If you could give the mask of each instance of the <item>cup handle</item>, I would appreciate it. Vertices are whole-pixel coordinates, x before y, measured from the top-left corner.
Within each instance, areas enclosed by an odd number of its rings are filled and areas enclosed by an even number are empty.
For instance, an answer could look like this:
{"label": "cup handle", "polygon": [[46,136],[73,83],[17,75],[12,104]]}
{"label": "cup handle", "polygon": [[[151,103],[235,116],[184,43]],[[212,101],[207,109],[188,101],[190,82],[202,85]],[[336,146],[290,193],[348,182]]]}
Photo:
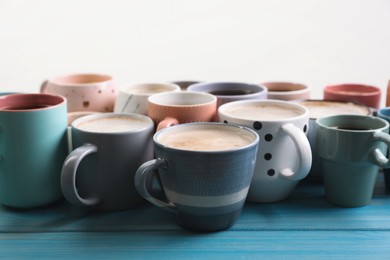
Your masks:
{"label": "cup handle", "polygon": [[46,93],[46,91],[48,84],[48,80],[46,80],[42,82],[40,88],[40,93]]}
{"label": "cup handle", "polygon": [[161,168],[166,168],[167,165],[164,159],[156,158],[158,159],[151,160],[146,162],[139,167],[135,175],[134,183],[137,190],[140,195],[148,201],[157,206],[168,211],[176,212],[176,206],[171,202],[165,202],[160,200],[155,197],[148,191],[147,184],[147,180],[151,178],[148,176],[154,173],[156,169]]}
{"label": "cup handle", "polygon": [[179,124],[179,122],[176,118],[170,117],[168,117],[166,118],[158,124],[157,131],[158,131],[165,128],[175,125]]}
{"label": "cup handle", "polygon": [[[390,168],[390,152],[387,158],[385,155],[379,150],[381,149],[376,148],[370,152],[371,160],[373,163],[384,168]],[[373,133],[373,137],[374,141],[378,141],[382,142],[386,144],[389,149],[390,145],[390,135],[386,133],[380,131]]]}
{"label": "cup handle", "polygon": [[76,185],[76,176],[78,167],[81,162],[83,158],[90,154],[94,153],[98,150],[96,146],[92,144],[85,144],[71,152],[65,160],[64,164],[62,168],[61,177],[61,186],[64,197],[71,203],[76,205],[83,206],[92,206],[98,204],[101,200],[96,196],[91,197],[85,199],[79,196]]}
{"label": "cup handle", "polygon": [[312,162],[312,155],[310,145],[308,140],[305,134],[297,127],[290,123],[282,126],[282,131],[289,135],[292,140],[296,146],[299,159],[298,160],[298,165],[295,170],[288,168],[282,169],[280,173],[284,177],[288,179],[297,181],[302,179],[306,177],[310,170]]}

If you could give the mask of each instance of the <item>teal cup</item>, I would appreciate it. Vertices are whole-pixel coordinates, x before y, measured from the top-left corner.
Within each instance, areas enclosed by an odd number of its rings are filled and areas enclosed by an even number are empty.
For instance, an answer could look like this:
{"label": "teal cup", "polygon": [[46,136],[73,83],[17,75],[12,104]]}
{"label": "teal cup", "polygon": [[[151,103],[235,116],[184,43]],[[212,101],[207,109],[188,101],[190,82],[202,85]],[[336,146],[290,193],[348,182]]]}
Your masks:
{"label": "teal cup", "polygon": [[21,208],[40,207],[54,202],[62,198],[60,179],[62,164],[67,155],[67,118],[66,99],[60,96],[47,94],[15,94],[0,96],[0,203],[7,206]]}
{"label": "teal cup", "polygon": [[[390,122],[390,107],[386,107],[381,109],[377,112],[377,116],[387,121],[388,122]],[[386,190],[389,191],[390,191],[390,168],[384,168],[383,171],[384,178]]]}
{"label": "teal cup", "polygon": [[325,194],[327,201],[335,205],[345,207],[358,207],[368,205],[371,201],[379,169],[379,167],[390,168],[390,162],[387,154],[387,150],[390,145],[389,123],[379,117],[356,115],[336,115],[317,119],[316,124],[317,128],[316,149],[319,156],[324,180]]}

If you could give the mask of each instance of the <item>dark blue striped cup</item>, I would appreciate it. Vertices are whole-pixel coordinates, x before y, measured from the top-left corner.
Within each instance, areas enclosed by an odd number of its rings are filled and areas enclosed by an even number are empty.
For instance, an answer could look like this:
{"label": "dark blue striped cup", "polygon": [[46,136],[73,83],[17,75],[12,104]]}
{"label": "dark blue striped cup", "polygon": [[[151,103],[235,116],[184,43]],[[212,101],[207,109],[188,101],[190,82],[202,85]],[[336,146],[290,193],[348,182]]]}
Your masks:
{"label": "dark blue striped cup", "polygon": [[[156,158],[143,164],[138,170],[135,177],[135,184],[138,191],[145,199],[157,206],[175,213],[178,224],[187,229],[199,231],[215,231],[227,229],[235,223],[241,213],[251,181],[254,169],[259,139],[258,135],[251,129],[244,127],[219,123],[189,123],[170,127],[157,132],[153,137]],[[153,173],[158,169],[162,187],[169,202],[165,202],[151,194],[147,187],[147,181]]]}

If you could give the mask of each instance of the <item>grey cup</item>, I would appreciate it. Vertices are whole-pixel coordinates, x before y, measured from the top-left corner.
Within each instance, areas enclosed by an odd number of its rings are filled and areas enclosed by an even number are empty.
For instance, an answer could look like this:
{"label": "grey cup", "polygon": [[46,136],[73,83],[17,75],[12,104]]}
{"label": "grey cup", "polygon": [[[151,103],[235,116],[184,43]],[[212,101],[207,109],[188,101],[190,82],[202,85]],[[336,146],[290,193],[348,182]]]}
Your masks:
{"label": "grey cup", "polygon": [[[234,224],[238,218],[244,205],[254,169],[259,138],[255,132],[247,128],[216,123],[191,123],[179,125],[164,129],[156,133],[153,139],[157,159],[145,163],[138,170],[135,177],[135,184],[138,191],[143,197],[152,203],[164,209],[174,212],[178,224],[188,229],[199,231],[216,231],[228,228]],[[251,139],[249,144],[238,148],[220,151],[207,151],[185,150],[173,148],[161,144],[158,140],[159,135],[176,131],[187,131],[194,128],[209,129],[231,129],[249,135]],[[156,168],[158,169],[164,191],[169,201],[164,202],[151,195],[146,185],[146,181]]]}
{"label": "grey cup", "polygon": [[[154,125],[151,119],[143,115],[129,114],[104,113],[95,115],[86,116],[75,120],[72,124],[72,137],[74,150],[69,154],[64,163],[61,176],[61,184],[63,193],[65,197],[70,203],[81,206],[86,206],[98,209],[107,210],[122,210],[136,207],[144,201],[137,192],[134,186],[134,176],[139,166],[146,161],[153,158],[153,153],[152,138],[154,130]],[[109,117],[133,118],[143,120],[147,123],[145,127],[131,131],[120,132],[114,133],[110,132],[106,133],[81,130],[77,127],[81,123],[103,118],[111,118]]]}

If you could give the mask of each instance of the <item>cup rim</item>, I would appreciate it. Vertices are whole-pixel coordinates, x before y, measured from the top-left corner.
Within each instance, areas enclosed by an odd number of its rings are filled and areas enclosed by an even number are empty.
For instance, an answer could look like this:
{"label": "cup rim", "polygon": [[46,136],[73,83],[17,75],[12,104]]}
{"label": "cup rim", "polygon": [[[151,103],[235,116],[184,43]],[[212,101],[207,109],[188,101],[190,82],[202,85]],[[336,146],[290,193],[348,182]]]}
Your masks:
{"label": "cup rim", "polygon": [[45,107],[40,108],[26,109],[14,110],[16,109],[2,109],[0,105],[0,111],[7,112],[12,112],[16,113],[25,112],[30,112],[47,110],[52,108],[60,106],[65,103],[67,102],[66,98],[60,95],[55,94],[43,93],[12,93],[14,94],[9,94],[1,96],[0,97],[0,102],[9,99],[12,103],[12,99],[16,99],[17,100],[21,97],[23,97],[27,99],[32,99],[32,97],[35,101],[37,97],[41,97],[39,98],[42,99],[35,102],[43,102],[43,99],[51,99],[53,103],[52,105],[49,105]]}
{"label": "cup rim", "polygon": [[[370,133],[385,130],[383,129],[389,128],[390,124],[385,120],[381,118],[375,116],[365,115],[351,115],[344,114],[340,115],[336,115],[323,117],[316,119],[316,125],[329,131],[337,132],[350,133],[348,132],[359,133]],[[364,130],[348,129],[339,129],[334,127],[334,125],[331,126],[324,123],[324,121],[329,120],[338,120],[341,122],[346,121],[346,119],[360,120],[371,120],[372,122],[376,121],[382,123],[383,125],[382,127],[378,127],[371,129]]]}
{"label": "cup rim", "polygon": [[[325,86],[324,91],[324,93],[339,94],[341,94],[347,96],[374,96],[379,95],[381,94],[381,90],[379,87],[372,85],[356,83],[342,83],[340,84],[336,84]],[[356,93],[357,91],[352,89],[356,89],[357,88],[363,92]]]}
{"label": "cup rim", "polygon": [[[242,150],[247,149],[258,144],[260,139],[257,133],[253,130],[248,127],[239,125],[221,123],[219,122],[195,122],[189,123],[180,124],[165,128],[158,131],[154,134],[153,139],[154,144],[162,148],[169,150],[180,152],[190,153],[194,153],[199,154],[199,153],[214,154],[228,153],[237,152]],[[230,128],[241,129],[241,131],[246,131],[250,133],[254,138],[251,143],[237,148],[225,150],[192,150],[180,149],[168,146],[160,143],[157,139],[160,135],[168,131],[173,131],[178,128],[186,128],[193,126],[221,127],[225,128],[228,127]]]}
{"label": "cup rim", "polygon": [[[367,111],[367,114],[365,115],[371,115],[372,113],[372,112],[368,106],[354,102],[348,101],[335,100],[323,99],[308,99],[304,100],[299,100],[295,102],[303,106],[306,106],[301,104],[306,102],[311,103],[317,102],[324,103],[333,103],[346,104],[351,104],[354,106],[359,107]],[[309,111],[309,118],[312,119],[316,119],[320,117],[312,117],[310,114],[310,108]]]}
{"label": "cup rim", "polygon": [[[308,85],[301,83],[297,82],[281,81],[266,81],[268,82],[263,82],[259,84],[267,87],[268,91],[268,93],[273,95],[276,96],[290,94],[303,94],[311,91],[311,87]],[[293,90],[279,91],[274,91],[270,90],[268,86],[266,86],[270,84],[287,85],[303,86],[301,87],[303,88]]]}
{"label": "cup rim", "polygon": [[[85,86],[89,86],[113,81],[113,77],[111,75],[102,73],[84,72],[86,73],[68,73],[55,76],[51,77],[48,81],[53,84],[57,85],[66,86],[81,86],[79,85]],[[85,77],[101,77],[102,79],[103,80],[99,80],[90,82],[81,83],[83,82],[65,82],[60,79],[63,79],[69,77]]]}
{"label": "cup rim", "polygon": [[220,85],[235,85],[248,86],[254,89],[259,90],[253,93],[236,95],[215,95],[216,97],[225,98],[232,98],[230,99],[244,97],[250,98],[250,97],[259,95],[261,93],[268,93],[268,89],[263,85],[243,82],[239,82],[231,81],[233,82],[225,81],[217,81],[213,82],[201,82],[194,84],[190,85],[187,89],[189,91],[207,93],[209,93],[210,89],[203,90],[199,90],[198,88],[203,86]]}
{"label": "cup rim", "polygon": [[[78,131],[91,134],[100,135],[125,135],[130,133],[134,133],[141,132],[149,128],[154,128],[154,123],[151,118],[147,116],[139,114],[131,113],[118,113],[111,112],[107,113],[100,113],[92,114],[81,117],[78,118],[73,121],[70,127]],[[110,118],[112,117],[134,118],[137,118],[142,119],[148,121],[148,124],[144,127],[133,130],[117,132],[101,132],[89,131],[78,128],[77,125],[83,122],[101,118]]]}
{"label": "cup rim", "polygon": [[[189,91],[176,91],[172,92],[166,92],[162,93],[154,94],[148,97],[148,102],[154,105],[162,106],[167,107],[194,107],[205,106],[209,105],[216,104],[217,100],[217,96],[207,93],[203,92]],[[161,97],[168,96],[174,96],[172,95],[181,96],[191,96],[189,95],[201,96],[210,99],[207,101],[202,103],[192,104],[168,104],[157,100],[161,98]],[[179,100],[183,97],[181,97],[176,100]]]}
{"label": "cup rim", "polygon": [[[267,99],[263,100],[245,100],[235,101],[223,104],[218,109],[218,113],[231,118],[239,120],[251,121],[255,120],[263,122],[287,122],[293,120],[298,120],[305,117],[309,118],[309,110],[305,107],[295,102],[286,101],[282,100],[270,99]],[[230,107],[235,106],[240,104],[277,104],[284,106],[297,108],[301,110],[302,112],[300,115],[292,117],[281,119],[255,119],[241,118],[241,117],[228,114],[223,110],[225,110]]]}
{"label": "cup rim", "polygon": [[[168,92],[173,92],[181,90],[179,85],[175,84],[176,83],[162,82],[133,82],[126,84],[122,85],[119,89],[119,94],[131,95],[144,96],[146,97],[151,95],[163,93]],[[162,92],[151,92],[137,93],[133,93],[128,90],[141,86],[148,86],[150,85],[159,85],[167,87],[167,90]]]}

